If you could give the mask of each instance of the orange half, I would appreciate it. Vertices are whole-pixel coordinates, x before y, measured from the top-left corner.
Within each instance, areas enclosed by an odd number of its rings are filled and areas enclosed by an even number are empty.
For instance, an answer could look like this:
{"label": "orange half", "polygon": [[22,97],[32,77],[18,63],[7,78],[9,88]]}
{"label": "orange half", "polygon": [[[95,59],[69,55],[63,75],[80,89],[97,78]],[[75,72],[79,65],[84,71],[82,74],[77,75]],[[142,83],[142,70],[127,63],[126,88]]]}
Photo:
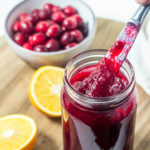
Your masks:
{"label": "orange half", "polygon": [[39,110],[45,114],[52,117],[57,117],[61,116],[61,107],[60,96],[61,90],[63,83],[63,79],[64,69],[59,67],[49,66],[45,66],[40,68],[34,73],[29,88],[29,97],[32,104]]}
{"label": "orange half", "polygon": [[37,128],[35,123],[31,118],[24,115],[19,115],[15,114],[17,115],[11,115],[3,117],[0,118],[0,150],[32,150],[34,146],[36,138],[37,132]]}

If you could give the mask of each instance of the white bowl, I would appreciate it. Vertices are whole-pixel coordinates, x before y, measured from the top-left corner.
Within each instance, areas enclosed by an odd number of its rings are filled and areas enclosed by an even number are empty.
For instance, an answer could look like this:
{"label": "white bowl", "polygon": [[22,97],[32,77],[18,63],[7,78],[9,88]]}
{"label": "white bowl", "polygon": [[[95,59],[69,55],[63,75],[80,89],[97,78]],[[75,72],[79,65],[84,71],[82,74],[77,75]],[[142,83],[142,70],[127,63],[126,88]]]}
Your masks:
{"label": "white bowl", "polygon": [[[16,54],[25,61],[34,67],[38,68],[39,67],[45,65],[65,66],[66,64],[70,59],[71,58],[79,53],[84,51],[88,49],[90,46],[94,38],[96,30],[96,19],[94,14],[90,7],[86,4],[80,0],[31,0],[26,0],[16,5],[8,14],[5,21],[5,36],[8,42],[8,43]],[[42,6],[46,3],[52,3],[59,6],[64,7],[68,5],[70,5],[74,6],[82,17],[84,21],[88,26],[89,32],[87,37],[80,43],[76,46],[72,48],[66,50],[54,52],[37,52],[31,51],[21,47],[12,40],[12,25],[21,12],[30,12],[35,8],[42,8]]]}

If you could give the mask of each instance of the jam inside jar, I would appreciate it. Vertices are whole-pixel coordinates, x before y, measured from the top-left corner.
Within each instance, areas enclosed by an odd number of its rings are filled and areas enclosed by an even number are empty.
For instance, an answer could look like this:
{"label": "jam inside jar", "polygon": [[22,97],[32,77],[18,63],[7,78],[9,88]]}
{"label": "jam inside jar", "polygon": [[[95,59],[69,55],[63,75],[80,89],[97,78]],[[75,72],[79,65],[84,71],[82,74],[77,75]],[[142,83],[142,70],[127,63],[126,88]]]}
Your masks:
{"label": "jam inside jar", "polygon": [[[105,50],[90,50],[80,54],[75,57],[67,64],[64,77],[64,85],[62,89],[61,97],[62,105],[62,113],[63,117],[62,121],[63,125],[63,132],[64,150],[133,150],[134,130],[135,126],[135,122],[137,103],[137,94],[135,84],[135,78],[134,71],[131,65],[127,59],[123,64],[112,85],[107,88],[101,93],[102,97],[90,97],[87,91],[85,93],[86,85],[83,89],[81,84],[86,84],[80,81],[89,80],[85,83],[91,84],[90,76],[96,68],[99,61],[103,58],[107,51]],[[106,82],[105,85],[100,86],[106,86],[107,84]],[[100,92],[97,90],[96,88],[96,92]]]}

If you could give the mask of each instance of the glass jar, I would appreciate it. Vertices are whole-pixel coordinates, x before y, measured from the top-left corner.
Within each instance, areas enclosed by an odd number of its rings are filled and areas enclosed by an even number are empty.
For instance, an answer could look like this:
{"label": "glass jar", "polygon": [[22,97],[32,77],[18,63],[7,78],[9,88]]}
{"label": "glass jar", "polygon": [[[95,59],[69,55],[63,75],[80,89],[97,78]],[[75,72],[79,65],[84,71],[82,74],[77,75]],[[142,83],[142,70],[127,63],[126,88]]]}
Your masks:
{"label": "glass jar", "polygon": [[106,50],[100,50],[90,50],[82,53],[74,57],[67,65],[65,70],[64,81],[64,85],[62,89],[61,97],[62,105],[62,113],[63,117],[62,121],[63,125],[63,130],[64,150],[133,150],[134,130],[135,126],[135,122],[137,103],[137,93],[135,85],[135,76],[133,68],[129,61],[125,59],[125,61],[120,69],[121,73],[127,78],[128,82],[128,86],[122,91],[116,95],[107,97],[95,98],[91,98],[77,92],[71,87],[70,81],[73,75],[74,75],[84,68],[85,68],[98,64],[99,60],[103,58],[106,53]]}

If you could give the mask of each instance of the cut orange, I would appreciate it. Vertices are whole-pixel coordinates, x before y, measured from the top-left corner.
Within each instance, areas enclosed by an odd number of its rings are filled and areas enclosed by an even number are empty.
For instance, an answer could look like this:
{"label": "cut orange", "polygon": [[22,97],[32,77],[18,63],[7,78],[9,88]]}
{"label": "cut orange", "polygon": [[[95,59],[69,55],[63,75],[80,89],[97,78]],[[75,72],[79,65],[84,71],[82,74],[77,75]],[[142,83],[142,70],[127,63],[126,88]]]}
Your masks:
{"label": "cut orange", "polygon": [[61,116],[61,107],[60,96],[61,90],[63,83],[63,79],[64,69],[59,67],[49,66],[45,66],[40,68],[34,73],[34,74],[29,87],[29,97],[32,104],[39,110],[45,114],[52,117],[57,117]]}
{"label": "cut orange", "polygon": [[32,150],[35,143],[35,141],[37,133],[37,128],[35,123],[31,118],[24,115],[8,115],[10,116],[1,117],[0,120],[0,150]]}

